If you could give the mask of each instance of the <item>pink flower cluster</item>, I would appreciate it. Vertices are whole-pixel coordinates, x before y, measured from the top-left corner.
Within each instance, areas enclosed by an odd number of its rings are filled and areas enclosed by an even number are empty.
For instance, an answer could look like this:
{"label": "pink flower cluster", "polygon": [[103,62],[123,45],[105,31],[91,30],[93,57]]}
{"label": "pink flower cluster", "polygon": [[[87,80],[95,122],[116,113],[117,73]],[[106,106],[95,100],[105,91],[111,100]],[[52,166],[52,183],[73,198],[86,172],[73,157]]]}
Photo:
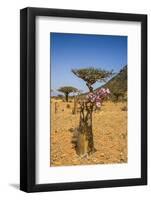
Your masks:
{"label": "pink flower cluster", "polygon": [[104,98],[110,94],[110,90],[107,88],[108,89],[102,88],[98,90],[97,91],[92,93],[91,91],[87,96],[87,97],[90,102],[95,104],[97,106],[95,107],[100,107],[101,106],[101,102],[102,102]]}

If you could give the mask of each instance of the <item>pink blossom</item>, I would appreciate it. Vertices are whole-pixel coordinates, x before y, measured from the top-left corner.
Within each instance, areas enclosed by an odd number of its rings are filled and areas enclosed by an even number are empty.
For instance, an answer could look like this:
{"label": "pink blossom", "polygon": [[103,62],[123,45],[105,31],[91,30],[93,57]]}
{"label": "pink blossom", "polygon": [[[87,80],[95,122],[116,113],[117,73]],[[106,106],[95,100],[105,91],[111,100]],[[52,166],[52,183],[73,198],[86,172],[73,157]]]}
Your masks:
{"label": "pink blossom", "polygon": [[96,106],[99,107],[101,107],[101,103],[100,102],[96,102]]}
{"label": "pink blossom", "polygon": [[107,88],[106,90],[107,94],[110,94],[110,90]]}
{"label": "pink blossom", "polygon": [[110,90],[108,88],[106,89],[104,88],[100,88],[100,89],[92,93],[91,91],[87,96],[88,100],[92,103],[96,103],[94,104],[98,107],[102,106],[101,105],[101,101],[102,102],[104,98],[110,94]]}

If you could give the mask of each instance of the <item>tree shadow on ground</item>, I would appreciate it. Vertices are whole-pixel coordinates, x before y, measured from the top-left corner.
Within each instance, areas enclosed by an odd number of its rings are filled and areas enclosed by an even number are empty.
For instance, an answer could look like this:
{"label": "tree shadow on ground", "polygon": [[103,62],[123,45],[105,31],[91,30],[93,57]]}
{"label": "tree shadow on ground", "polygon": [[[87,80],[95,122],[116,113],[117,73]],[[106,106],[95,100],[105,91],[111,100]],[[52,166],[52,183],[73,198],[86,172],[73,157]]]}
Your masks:
{"label": "tree shadow on ground", "polygon": [[71,132],[72,136],[71,142],[72,146],[72,147],[76,152],[76,154],[78,154],[77,143],[78,139],[78,135],[79,131],[78,127],[74,128],[70,128],[69,131]]}

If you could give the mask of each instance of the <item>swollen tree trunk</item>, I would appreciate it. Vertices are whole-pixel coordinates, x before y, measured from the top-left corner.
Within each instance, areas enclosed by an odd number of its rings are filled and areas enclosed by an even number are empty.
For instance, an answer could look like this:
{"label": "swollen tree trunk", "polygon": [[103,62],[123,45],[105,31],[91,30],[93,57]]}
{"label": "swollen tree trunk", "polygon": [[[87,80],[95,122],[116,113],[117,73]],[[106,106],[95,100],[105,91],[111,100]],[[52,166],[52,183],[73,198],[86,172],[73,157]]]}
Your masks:
{"label": "swollen tree trunk", "polygon": [[[82,101],[84,102],[80,103],[80,117],[79,130],[77,142],[77,154],[81,156],[86,156],[94,152],[95,151],[93,139],[92,121],[93,105],[94,104],[88,101]],[[89,92],[93,92],[93,88],[90,83],[86,83],[87,87],[89,88]]]}
{"label": "swollen tree trunk", "polygon": [[93,106],[91,103],[86,102],[82,102],[81,104],[80,117],[79,132],[77,142],[77,154],[81,156],[86,156],[95,151],[93,140],[92,122],[92,118]]}

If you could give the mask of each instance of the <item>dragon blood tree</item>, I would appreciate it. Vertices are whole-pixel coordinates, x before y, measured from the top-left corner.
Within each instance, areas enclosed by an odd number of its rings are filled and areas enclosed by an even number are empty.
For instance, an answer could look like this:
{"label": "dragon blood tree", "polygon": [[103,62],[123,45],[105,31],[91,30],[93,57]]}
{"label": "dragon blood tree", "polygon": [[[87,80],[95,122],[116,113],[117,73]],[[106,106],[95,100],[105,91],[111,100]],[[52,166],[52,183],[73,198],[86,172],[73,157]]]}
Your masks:
{"label": "dragon blood tree", "polygon": [[68,102],[68,98],[70,93],[77,92],[77,89],[71,86],[63,86],[65,87],[60,87],[58,90],[58,91],[63,93],[65,96],[66,102]]}
{"label": "dragon blood tree", "polygon": [[79,102],[80,106],[80,119],[78,131],[78,135],[76,147],[76,151],[78,155],[82,156],[86,156],[94,152],[95,151],[93,139],[92,120],[92,116],[93,112],[96,108],[101,106],[101,104],[105,97],[109,95],[110,93],[109,89],[101,88],[97,90],[94,91],[92,85],[97,82],[100,81],[100,82],[105,81],[112,75],[112,71],[108,71],[100,69],[98,69],[90,67],[90,68],[73,69],[72,72],[78,77],[84,80],[89,90],[89,92],[85,98],[81,101]]}

